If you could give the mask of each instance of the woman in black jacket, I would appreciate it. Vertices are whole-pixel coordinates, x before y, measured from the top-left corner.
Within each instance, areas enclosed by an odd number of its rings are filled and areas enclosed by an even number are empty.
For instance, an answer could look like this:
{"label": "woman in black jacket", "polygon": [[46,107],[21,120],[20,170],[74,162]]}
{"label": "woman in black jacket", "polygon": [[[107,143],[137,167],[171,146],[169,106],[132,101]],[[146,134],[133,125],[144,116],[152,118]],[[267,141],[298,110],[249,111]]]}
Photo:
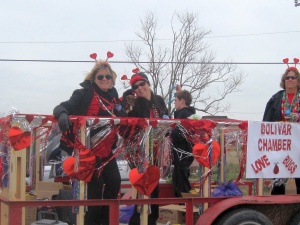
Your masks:
{"label": "woman in black jacket", "polygon": [[[106,61],[96,61],[96,63],[92,70],[88,73],[83,82],[80,84],[82,88],[74,91],[70,99],[61,103],[54,108],[53,114],[59,121],[59,126],[62,131],[66,131],[70,129],[71,123],[69,119],[69,115],[91,116],[110,117],[115,117],[126,116],[119,100],[118,94],[114,86],[117,75]],[[91,180],[87,185],[87,199],[117,199],[120,188],[121,179],[116,160],[114,157],[113,159],[108,162],[99,176],[97,171],[95,171]],[[109,225],[109,206],[89,206],[85,216],[85,225]],[[111,152],[107,157],[103,158],[96,157],[96,167],[100,166],[102,162],[106,162],[112,155]],[[92,130],[90,135],[93,136],[100,130]]]}
{"label": "woman in black jacket", "polygon": [[[300,75],[298,69],[295,67],[288,67],[285,72],[281,77],[280,86],[283,90],[279,91],[272,96],[267,103],[266,106],[263,117],[263,121],[272,122],[300,122],[299,117],[300,119]],[[287,179],[282,179],[280,178],[273,181],[273,187],[271,193],[272,195],[276,195],[285,194],[285,183]],[[295,178],[296,186],[297,190],[297,194],[300,194],[300,178]]]}
{"label": "woman in black jacket", "polygon": [[[164,101],[162,97],[153,93],[150,87],[150,83],[146,74],[142,73],[137,73],[132,76],[130,82],[132,88],[135,92],[137,96],[132,110],[128,114],[129,117],[150,118],[162,118],[168,115],[168,111]],[[148,216],[148,225],[155,225],[159,215],[159,205],[153,204],[151,206],[151,212]],[[137,206],[135,206],[133,215],[130,219],[129,225],[140,225],[140,214],[137,210]],[[151,194],[151,198],[158,198],[159,192],[159,186],[158,184]],[[154,157],[153,155],[154,166],[156,163],[157,156],[154,149]]]}

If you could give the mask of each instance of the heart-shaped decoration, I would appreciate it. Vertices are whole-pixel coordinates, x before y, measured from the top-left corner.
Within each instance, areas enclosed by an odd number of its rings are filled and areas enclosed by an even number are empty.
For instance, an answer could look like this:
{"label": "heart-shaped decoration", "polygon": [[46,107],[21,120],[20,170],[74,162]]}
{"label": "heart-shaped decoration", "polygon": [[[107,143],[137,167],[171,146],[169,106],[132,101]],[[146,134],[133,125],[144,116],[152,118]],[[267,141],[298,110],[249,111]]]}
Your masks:
{"label": "heart-shaped decoration", "polygon": [[110,132],[105,134],[104,138],[100,138],[96,144],[95,142],[95,146],[92,149],[93,154],[102,158],[108,157],[111,152],[112,147],[116,140],[117,130],[115,129]]}
{"label": "heart-shaped decoration", "polygon": [[289,61],[289,59],[288,58],[284,58],[283,61],[286,65]]}
{"label": "heart-shaped decoration", "polygon": [[139,73],[139,68],[136,68],[131,71],[135,74]]}
{"label": "heart-shaped decoration", "polygon": [[248,121],[244,121],[237,126],[242,130],[247,130],[248,128]]}
{"label": "heart-shaped decoration", "polygon": [[108,51],[107,54],[107,58],[112,58],[114,55],[112,52]]}
{"label": "heart-shaped decoration", "polygon": [[94,154],[88,149],[84,149],[79,152],[79,163],[77,171],[75,171],[75,166],[76,160],[74,156],[70,157],[67,157],[63,162],[62,166],[65,173],[69,176],[75,179],[80,180],[87,182],[89,182],[91,179],[94,172],[96,159]]}
{"label": "heart-shaped decoration", "polygon": [[129,179],[131,183],[136,189],[138,192],[144,195],[149,196],[158,184],[159,183],[160,175],[158,166],[150,165],[146,170],[145,172],[141,173],[138,172],[137,168],[133,168],[130,172],[129,175]]}
{"label": "heart-shaped decoration", "polygon": [[92,53],[91,55],[90,53],[90,58],[94,59],[95,61],[97,57],[97,53]]}
{"label": "heart-shaped decoration", "polygon": [[25,117],[29,124],[30,123],[33,121],[34,117],[33,115],[26,115]]}
{"label": "heart-shaped decoration", "polygon": [[11,127],[8,133],[8,135],[11,145],[14,149],[15,150],[20,150],[29,147],[31,144],[31,132],[27,131],[23,132],[19,127],[15,126],[13,127]]}
{"label": "heart-shaped decoration", "polygon": [[121,78],[121,80],[128,80],[128,79],[127,75],[123,75]]}
{"label": "heart-shaped decoration", "polygon": [[150,125],[154,128],[156,128],[158,123],[157,120],[150,120]]}
{"label": "heart-shaped decoration", "polygon": [[295,64],[299,63],[299,59],[298,58],[294,58],[294,62]]}
{"label": "heart-shaped decoration", "polygon": [[220,146],[218,142],[214,140],[213,140],[211,144],[212,146],[212,165],[210,165],[210,160],[209,153],[208,148],[209,150],[209,145],[200,143],[196,144],[193,148],[193,153],[194,157],[201,165],[206,167],[210,169],[211,167],[217,163],[218,159],[220,156]]}

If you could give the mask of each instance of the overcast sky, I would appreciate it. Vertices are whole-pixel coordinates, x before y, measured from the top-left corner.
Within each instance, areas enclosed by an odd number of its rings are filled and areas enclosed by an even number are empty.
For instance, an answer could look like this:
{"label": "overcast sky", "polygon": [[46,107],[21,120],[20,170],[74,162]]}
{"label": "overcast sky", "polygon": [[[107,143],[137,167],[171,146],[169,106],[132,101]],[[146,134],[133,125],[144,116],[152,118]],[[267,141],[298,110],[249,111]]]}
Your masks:
{"label": "overcast sky", "polygon": [[[283,58],[300,58],[300,7],[294,7],[294,0],[222,0],[119,0],[108,1],[94,0],[84,1],[75,0],[39,1],[25,0],[0,1],[0,59],[49,60],[59,60],[90,61],[89,55],[94,52],[98,53],[98,57],[105,59],[107,50],[115,54],[113,61],[127,61],[124,51],[124,45],[126,41],[137,40],[135,33],[139,26],[139,21],[149,10],[154,12],[158,15],[159,31],[159,39],[171,39],[170,20],[175,11],[198,13],[200,26],[212,32],[205,41],[216,54],[216,61],[221,61],[271,63],[281,63]],[[77,89],[87,73],[93,66],[94,62],[73,63],[51,62],[22,62],[0,61],[0,74],[1,78],[0,87],[0,115],[7,115],[13,107],[23,113],[42,114],[51,114],[54,107],[71,96],[73,90]],[[240,92],[231,94],[225,101],[232,103],[230,112],[222,114],[231,118],[260,121],[267,101],[276,92],[280,90],[279,85],[280,78],[286,68],[285,64],[270,64],[248,65],[237,65],[247,76]],[[124,64],[111,64],[120,77],[124,74],[130,74],[134,65]],[[120,96],[124,90],[119,90]]]}

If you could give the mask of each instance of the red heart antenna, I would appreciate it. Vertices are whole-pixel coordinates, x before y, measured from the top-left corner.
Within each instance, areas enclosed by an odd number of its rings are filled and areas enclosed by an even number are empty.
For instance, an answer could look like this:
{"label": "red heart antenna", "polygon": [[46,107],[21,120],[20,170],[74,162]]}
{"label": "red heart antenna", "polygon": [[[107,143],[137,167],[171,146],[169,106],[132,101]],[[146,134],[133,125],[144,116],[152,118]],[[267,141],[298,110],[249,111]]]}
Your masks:
{"label": "red heart antenna", "polygon": [[91,55],[90,53],[90,58],[91,58],[95,60],[97,63],[97,53],[92,53]]}
{"label": "red heart antenna", "polygon": [[122,75],[121,80],[129,80],[127,76],[128,75]]}
{"label": "red heart antenna", "polygon": [[[108,63],[108,59],[113,57],[114,55],[112,52],[108,51],[107,53],[107,57],[105,61],[105,63]],[[94,59],[97,63],[97,53],[92,53],[91,55],[90,53],[90,58]]]}
{"label": "red heart antenna", "polygon": [[298,58],[294,58],[295,68],[297,63],[298,64],[299,63],[299,59]]}
{"label": "red heart antenna", "polygon": [[287,68],[288,66],[287,70],[296,71],[298,71],[297,67],[296,69],[296,64],[299,63],[299,59],[298,58],[294,58],[293,60],[295,65],[294,67],[292,66],[290,67],[288,63],[289,61],[289,59],[288,58],[284,58],[283,61],[283,63],[287,64]]}
{"label": "red heart antenna", "polygon": [[107,57],[105,62],[108,63],[108,59],[113,57],[114,55],[112,52],[108,51],[107,53]]}
{"label": "red heart antenna", "polygon": [[135,74],[139,73],[139,68],[136,68],[131,71]]}

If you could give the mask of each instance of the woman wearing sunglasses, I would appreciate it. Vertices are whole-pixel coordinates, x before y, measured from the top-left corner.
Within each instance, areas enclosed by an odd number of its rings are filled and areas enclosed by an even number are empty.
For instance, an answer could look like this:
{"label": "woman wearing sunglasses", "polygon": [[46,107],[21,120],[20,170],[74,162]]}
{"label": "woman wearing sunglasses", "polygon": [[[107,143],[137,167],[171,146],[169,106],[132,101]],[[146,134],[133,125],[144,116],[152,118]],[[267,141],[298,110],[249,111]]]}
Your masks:
{"label": "woman wearing sunglasses", "polygon": [[[129,117],[150,118],[162,118],[168,115],[168,111],[163,98],[160,96],[153,93],[150,87],[150,83],[146,74],[140,72],[135,74],[131,77],[130,82],[132,89],[136,93],[136,97],[134,105],[132,109],[128,114]],[[159,213],[159,206],[152,204],[151,206],[151,210],[149,210],[148,220],[148,224],[152,225],[156,224],[156,220],[158,219]],[[133,214],[129,221],[129,225],[136,225],[140,224],[140,214],[137,209],[137,206],[135,206]],[[151,198],[158,198],[159,190],[158,184],[151,194]],[[155,153],[155,149],[153,149],[153,157],[154,165],[156,164],[156,160],[158,156]],[[136,162],[129,162],[133,167],[137,166]]]}
{"label": "woman wearing sunglasses", "polygon": [[[272,122],[280,122],[278,121],[287,122],[299,122],[300,108],[300,77],[298,69],[295,67],[288,67],[285,72],[281,77],[280,86],[283,90],[279,91],[271,97],[266,106],[263,118],[263,121]],[[273,187],[271,193],[272,195],[276,195],[285,194],[285,183],[288,179],[276,179],[272,181]],[[297,194],[300,194],[300,178],[295,178],[296,186],[297,190]]]}
{"label": "woman wearing sunglasses", "polygon": [[[54,108],[54,115],[59,121],[59,126],[62,132],[71,129],[71,123],[69,119],[69,115],[91,116],[112,117],[117,117],[126,116],[126,114],[122,108],[119,99],[118,94],[114,86],[117,76],[107,61],[96,61],[95,65],[92,69],[86,76],[84,80],[80,85],[82,88],[74,91],[70,99],[61,103]],[[108,160],[112,155],[112,153],[105,158],[101,159],[96,156],[96,167],[100,166],[102,162],[108,162],[99,176],[98,175],[98,171],[95,171],[91,180],[88,184],[87,193],[87,199],[117,199],[120,188],[121,178],[115,157],[109,161]],[[85,225],[109,225],[109,210],[108,206],[89,206],[85,216]],[[96,130],[91,130],[91,137],[100,131],[95,129]],[[115,143],[117,140],[111,140]],[[72,148],[70,154],[72,154]]]}

